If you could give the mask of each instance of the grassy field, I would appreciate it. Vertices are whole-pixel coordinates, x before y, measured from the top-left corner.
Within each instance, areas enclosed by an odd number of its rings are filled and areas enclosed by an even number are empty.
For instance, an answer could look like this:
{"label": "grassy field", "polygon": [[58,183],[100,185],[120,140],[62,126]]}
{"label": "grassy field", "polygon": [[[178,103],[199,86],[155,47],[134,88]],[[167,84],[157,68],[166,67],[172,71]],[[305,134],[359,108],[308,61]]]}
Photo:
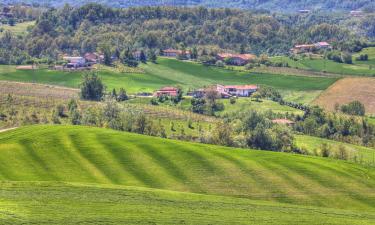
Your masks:
{"label": "grassy field", "polygon": [[318,150],[319,152],[319,149],[323,143],[325,143],[332,149],[337,149],[340,145],[344,146],[348,150],[349,158],[357,157],[357,160],[364,164],[373,165],[375,165],[375,149],[362,146],[345,143],[325,139],[321,138],[304,135],[296,135],[295,138],[297,147],[302,148],[306,150],[311,154],[313,154]]}
{"label": "grassy field", "polygon": [[249,110],[254,110],[262,112],[265,112],[271,110],[276,113],[284,114],[289,113],[287,114],[303,115],[303,111],[284,105],[280,105],[279,103],[269,100],[263,100],[263,99],[259,102],[254,101],[250,98],[238,98],[235,104],[231,104],[229,99],[223,99],[222,98],[221,103],[222,101],[225,107],[224,111],[223,111],[216,113],[220,116],[222,116],[226,114],[237,114],[244,111]]}
{"label": "grassy field", "polygon": [[313,103],[322,107],[328,110],[333,111],[337,102],[340,105],[348,103],[355,100],[358,100],[364,104],[366,109],[366,114],[375,114],[375,78],[345,78],[340,80],[333,85],[325,91],[317,98],[315,99]]}
{"label": "grassy field", "polygon": [[[4,29],[3,30],[3,34],[5,31],[9,31],[13,33],[11,34],[18,35],[22,35],[26,34],[27,30],[27,29],[29,26],[33,26],[35,23],[35,21],[27,21],[29,22],[18,23],[14,26],[4,25],[6,24],[0,24],[0,28]],[[2,33],[0,33],[0,36],[2,36]]]}
{"label": "grassy field", "polygon": [[56,182],[2,182],[0,186],[0,206],[1,210],[0,219],[0,224],[130,224],[230,224],[279,224],[308,224],[312,225],[325,224],[337,225],[342,224],[373,224],[375,220],[375,214],[371,212],[363,212],[322,208],[297,206],[286,204],[279,204],[236,198],[194,194],[135,187],[126,187],[110,185],[87,185]]}
{"label": "grassy field", "polygon": [[103,129],[71,126],[31,126],[0,133],[0,180],[7,181],[56,181],[86,183],[109,184],[154,188],[177,191],[240,197],[255,200],[267,200],[272,202],[356,210],[364,210],[375,212],[375,170],[348,162],[322,158],[261,151],[242,150],[230,148],[169,140]]}
{"label": "grassy field", "polygon": [[[311,77],[253,73],[232,71],[213,67],[206,67],[199,64],[188,62],[183,62],[172,59],[160,58],[157,64],[150,63],[141,65],[141,68],[146,72],[137,74],[131,73],[118,73],[112,70],[106,69],[100,70],[99,74],[102,78],[108,89],[124,87],[129,93],[144,92],[151,92],[161,87],[169,85],[180,85],[186,90],[190,88],[198,88],[207,85],[220,83],[223,84],[256,84],[270,86],[281,90],[300,91],[305,91],[324,90],[337,80],[337,78]],[[78,72],[69,72],[53,71],[45,69],[35,70],[16,70],[14,66],[3,66],[0,66],[0,80],[5,80],[51,84],[77,88],[81,81],[82,73]]]}
{"label": "grassy field", "polygon": [[369,58],[368,61],[359,61],[355,60],[354,62],[355,64],[359,64],[372,65],[375,70],[375,47],[369,47],[364,49],[360,52],[357,54],[353,55],[354,59],[358,57],[362,54],[362,55],[367,54]]}
{"label": "grassy field", "polygon": [[[352,64],[337,63],[331,60],[321,59],[312,59],[306,58],[295,61],[287,57],[282,57],[280,56],[278,57],[271,58],[272,61],[277,62],[286,62],[293,68],[305,70],[318,71],[316,72],[323,71],[330,73],[344,75],[370,76],[375,76],[375,64],[372,64],[372,59],[366,63],[360,63],[354,60]],[[372,65],[372,69],[370,66]]]}

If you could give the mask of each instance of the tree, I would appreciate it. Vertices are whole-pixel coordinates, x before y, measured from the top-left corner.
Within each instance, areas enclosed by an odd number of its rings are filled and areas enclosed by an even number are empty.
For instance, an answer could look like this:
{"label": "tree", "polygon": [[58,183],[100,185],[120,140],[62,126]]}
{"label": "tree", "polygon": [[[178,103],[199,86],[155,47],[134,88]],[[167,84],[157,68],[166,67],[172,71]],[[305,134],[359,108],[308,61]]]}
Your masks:
{"label": "tree", "polygon": [[347,114],[352,115],[364,116],[365,114],[365,108],[364,104],[359,101],[355,100],[357,101],[350,102],[349,104],[341,106],[341,110],[342,112]]}
{"label": "tree", "polygon": [[82,99],[86,100],[90,100],[99,101],[101,100],[104,94],[104,90],[105,88],[100,77],[98,76],[96,72],[89,72],[91,73],[87,73],[83,76],[83,80],[80,86],[81,88],[81,92],[80,94]]}
{"label": "tree", "polygon": [[352,64],[352,55],[349,53],[343,53],[341,54],[342,62],[343,62],[347,64]]}
{"label": "tree", "polygon": [[123,64],[124,64],[130,67],[136,67],[138,66],[138,62],[137,61],[134,57],[130,49],[128,47],[128,49],[124,51],[122,59]]}
{"label": "tree", "polygon": [[147,62],[147,58],[146,55],[142,49],[140,52],[140,58],[139,58],[142,63],[146,63]]}
{"label": "tree", "polygon": [[116,90],[114,87],[112,91],[110,94],[110,95],[113,99],[117,99],[117,95]]}
{"label": "tree", "polygon": [[154,51],[150,50],[148,54],[148,56],[149,60],[153,63],[156,63],[157,59],[157,56]]}
{"label": "tree", "polygon": [[117,101],[121,102],[124,101],[128,100],[128,97],[124,88],[120,88],[120,89],[119,93],[117,97]]}
{"label": "tree", "polygon": [[104,50],[104,64],[108,66],[110,66],[112,62],[112,58],[111,60],[112,55],[110,50],[109,47],[106,47]]}

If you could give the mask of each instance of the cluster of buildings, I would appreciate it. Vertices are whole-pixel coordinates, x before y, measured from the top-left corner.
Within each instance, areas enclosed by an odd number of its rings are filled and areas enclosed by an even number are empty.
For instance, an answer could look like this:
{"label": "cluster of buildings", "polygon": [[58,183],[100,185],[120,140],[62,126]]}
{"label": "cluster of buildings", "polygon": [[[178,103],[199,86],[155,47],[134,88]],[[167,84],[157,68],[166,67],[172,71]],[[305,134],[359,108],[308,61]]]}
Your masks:
{"label": "cluster of buildings", "polygon": [[327,49],[331,49],[333,47],[327,42],[318,42],[314,44],[307,44],[295,45],[291,50],[292,53],[297,54],[309,52],[311,52],[315,50]]}
{"label": "cluster of buildings", "polygon": [[96,53],[87,53],[83,56],[71,56],[65,55],[62,57],[64,61],[68,62],[64,65],[64,68],[73,69],[85,68],[90,67],[95,64],[100,63],[104,60],[104,56],[102,54]]}
{"label": "cluster of buildings", "polygon": [[[239,97],[249,97],[255,92],[259,89],[257,85],[222,85],[218,84],[207,88],[198,89],[190,92],[187,94],[196,98],[202,98],[206,95],[207,91],[212,91],[212,90],[216,91],[221,98],[229,98],[234,96]],[[178,95],[180,90],[178,88],[172,87],[164,87],[154,92],[153,96],[156,97],[165,96],[169,96],[174,97]]]}
{"label": "cluster of buildings", "polygon": [[162,51],[162,55],[166,57],[171,57],[176,58],[182,55],[189,59],[191,58],[191,54],[192,54],[190,50],[184,50],[170,49],[166,49]]}

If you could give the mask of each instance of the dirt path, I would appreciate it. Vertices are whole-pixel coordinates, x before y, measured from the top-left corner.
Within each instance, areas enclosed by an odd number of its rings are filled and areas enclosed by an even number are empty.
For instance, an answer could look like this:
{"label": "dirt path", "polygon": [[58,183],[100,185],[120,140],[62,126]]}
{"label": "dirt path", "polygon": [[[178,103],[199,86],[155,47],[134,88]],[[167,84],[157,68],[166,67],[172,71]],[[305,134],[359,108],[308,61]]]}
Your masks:
{"label": "dirt path", "polygon": [[11,127],[13,128],[0,129],[0,133],[4,132],[18,128],[19,127]]}

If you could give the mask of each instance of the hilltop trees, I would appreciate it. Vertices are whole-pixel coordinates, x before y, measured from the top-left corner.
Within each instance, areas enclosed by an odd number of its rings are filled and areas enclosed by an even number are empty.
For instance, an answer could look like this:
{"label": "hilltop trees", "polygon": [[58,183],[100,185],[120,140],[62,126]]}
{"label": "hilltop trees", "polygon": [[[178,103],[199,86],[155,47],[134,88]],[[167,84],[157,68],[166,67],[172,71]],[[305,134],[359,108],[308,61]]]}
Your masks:
{"label": "hilltop trees", "polygon": [[341,107],[341,111],[344,113],[351,115],[365,116],[365,108],[364,104],[363,104],[359,101],[353,101],[346,105],[342,105]]}

